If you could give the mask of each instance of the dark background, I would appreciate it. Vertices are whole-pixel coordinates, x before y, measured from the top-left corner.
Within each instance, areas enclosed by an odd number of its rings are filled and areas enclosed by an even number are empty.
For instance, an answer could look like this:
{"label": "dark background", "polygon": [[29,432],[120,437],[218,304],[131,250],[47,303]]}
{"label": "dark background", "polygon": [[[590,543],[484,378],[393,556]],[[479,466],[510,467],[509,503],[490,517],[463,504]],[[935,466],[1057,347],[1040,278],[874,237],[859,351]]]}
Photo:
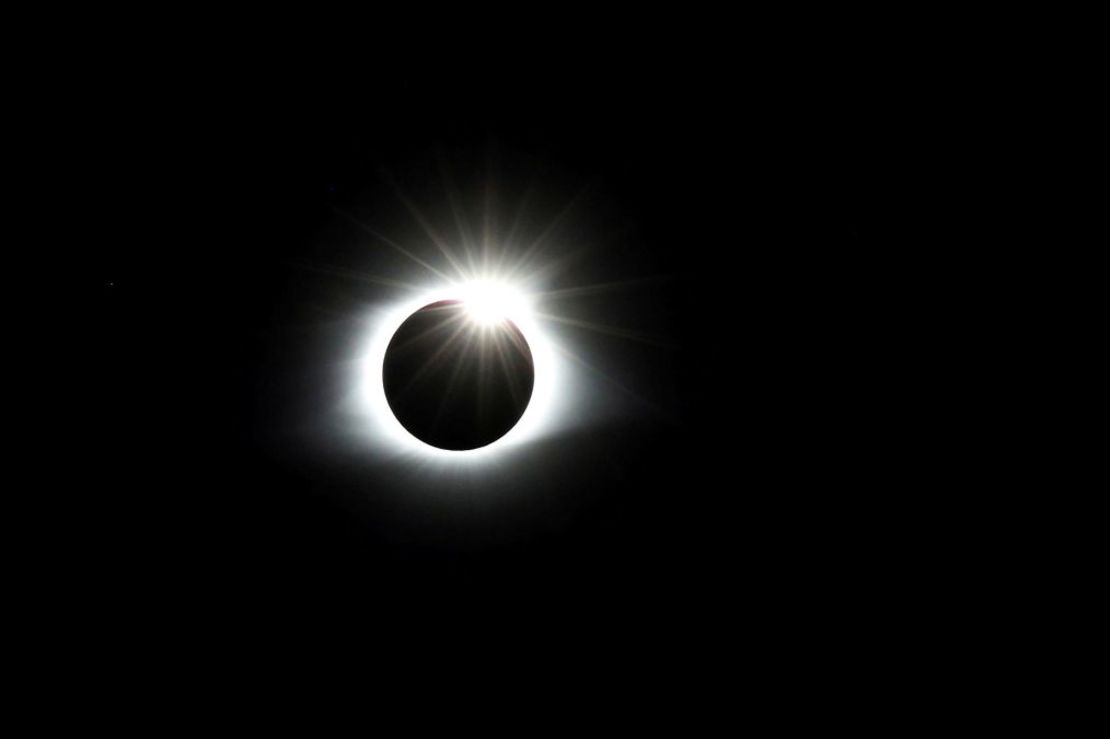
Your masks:
{"label": "dark background", "polygon": [[[147,624],[179,619],[207,627],[376,621],[532,629],[540,616],[590,632],[678,629],[694,638],[712,625],[804,634],[864,626],[898,600],[912,566],[910,502],[892,497],[887,469],[899,441],[883,437],[890,367],[904,360],[883,349],[898,327],[883,315],[883,295],[897,290],[914,237],[910,172],[931,156],[928,115],[904,93],[918,81],[880,52],[832,44],[806,52],[771,46],[716,49],[702,58],[416,65],[372,61],[317,71],[259,65],[111,64],[73,73],[62,103],[77,123],[57,122],[76,146],[64,172],[89,233],[91,357],[96,370],[88,422],[90,483],[75,502],[71,583],[111,619],[121,606]],[[579,237],[596,245],[574,263],[569,279],[586,284],[653,278],[635,287],[594,298],[582,313],[653,341],[582,335],[611,373],[656,410],[555,439],[539,451],[551,465],[519,470],[520,503],[445,514],[396,509],[394,490],[408,485],[358,463],[339,463],[273,431],[312,414],[314,366],[330,346],[326,317],[351,311],[349,282],[312,266],[358,268],[358,245],[319,238],[336,224],[336,208],[391,212],[383,171],[419,200],[445,161],[465,188],[481,180],[491,159],[507,194],[535,181],[550,210],[587,186],[590,194],[575,216]]]}

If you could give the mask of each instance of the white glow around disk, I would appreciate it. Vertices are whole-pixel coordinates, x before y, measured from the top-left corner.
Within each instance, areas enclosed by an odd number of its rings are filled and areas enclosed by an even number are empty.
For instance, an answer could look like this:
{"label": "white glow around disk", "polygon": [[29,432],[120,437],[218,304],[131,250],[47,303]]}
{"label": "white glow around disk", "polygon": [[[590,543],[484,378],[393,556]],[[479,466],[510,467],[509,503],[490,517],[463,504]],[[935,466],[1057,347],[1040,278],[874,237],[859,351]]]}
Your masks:
{"label": "white glow around disk", "polygon": [[[392,455],[405,455],[428,461],[466,464],[496,458],[519,446],[542,437],[557,427],[565,404],[557,401],[566,397],[567,368],[552,343],[551,337],[543,330],[533,314],[531,302],[524,292],[496,280],[479,280],[458,284],[446,284],[403,300],[378,315],[370,327],[367,346],[358,367],[361,411],[367,422],[371,442],[382,451]],[[489,445],[471,450],[444,450],[429,445],[409,433],[398,421],[386,399],[382,375],[385,353],[392,338],[403,322],[422,307],[444,300],[461,300],[476,321],[485,324],[510,319],[522,332],[531,350],[534,368],[534,384],[531,399],[522,417],[510,431]]]}

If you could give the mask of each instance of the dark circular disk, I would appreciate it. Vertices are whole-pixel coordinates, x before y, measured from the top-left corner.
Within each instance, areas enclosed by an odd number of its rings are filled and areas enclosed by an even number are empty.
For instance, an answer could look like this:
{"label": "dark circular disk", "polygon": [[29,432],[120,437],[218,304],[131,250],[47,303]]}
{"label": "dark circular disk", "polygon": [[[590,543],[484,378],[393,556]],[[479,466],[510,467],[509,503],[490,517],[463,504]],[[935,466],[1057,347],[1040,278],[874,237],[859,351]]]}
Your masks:
{"label": "dark circular disk", "polygon": [[521,418],[530,400],[534,383],[534,366],[530,348],[519,328],[508,319],[485,325],[474,321],[460,301],[440,301],[417,310],[396,331],[385,353],[383,371],[385,396],[396,418],[412,435],[431,446],[451,450],[467,450],[485,446],[504,436]]}

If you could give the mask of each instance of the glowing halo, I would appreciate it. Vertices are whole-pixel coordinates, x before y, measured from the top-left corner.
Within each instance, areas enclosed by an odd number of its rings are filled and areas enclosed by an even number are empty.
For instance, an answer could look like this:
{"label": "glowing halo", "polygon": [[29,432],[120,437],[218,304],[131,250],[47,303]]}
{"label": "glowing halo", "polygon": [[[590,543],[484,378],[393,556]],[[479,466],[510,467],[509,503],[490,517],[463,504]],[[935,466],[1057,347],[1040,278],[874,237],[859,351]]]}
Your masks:
{"label": "glowing halo", "polygon": [[[557,399],[566,397],[566,371],[551,338],[536,319],[532,303],[526,293],[498,280],[475,280],[458,283],[446,283],[439,287],[414,294],[382,311],[370,324],[366,348],[358,364],[361,412],[368,422],[371,441],[385,451],[433,462],[466,464],[498,458],[512,449],[542,437],[554,428],[561,408],[566,406]],[[481,323],[511,320],[523,334],[531,350],[535,375],[532,396],[523,416],[506,434],[487,446],[468,450],[446,450],[431,446],[410,434],[395,416],[386,399],[382,375],[385,353],[392,338],[403,322],[419,309],[441,300],[460,300],[467,306],[475,320]]]}

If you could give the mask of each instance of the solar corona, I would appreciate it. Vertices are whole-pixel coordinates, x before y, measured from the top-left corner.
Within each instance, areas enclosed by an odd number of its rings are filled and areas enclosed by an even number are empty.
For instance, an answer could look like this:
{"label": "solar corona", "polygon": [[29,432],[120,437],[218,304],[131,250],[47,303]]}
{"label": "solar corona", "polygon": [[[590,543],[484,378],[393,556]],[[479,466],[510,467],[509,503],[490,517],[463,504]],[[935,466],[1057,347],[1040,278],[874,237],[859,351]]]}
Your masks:
{"label": "solar corona", "polygon": [[378,313],[368,332],[367,348],[359,367],[363,406],[376,443],[400,454],[429,461],[467,464],[496,457],[543,435],[551,426],[567,390],[565,376],[553,343],[534,312],[534,301],[525,290],[496,279],[477,279],[445,283],[422,290]]}

